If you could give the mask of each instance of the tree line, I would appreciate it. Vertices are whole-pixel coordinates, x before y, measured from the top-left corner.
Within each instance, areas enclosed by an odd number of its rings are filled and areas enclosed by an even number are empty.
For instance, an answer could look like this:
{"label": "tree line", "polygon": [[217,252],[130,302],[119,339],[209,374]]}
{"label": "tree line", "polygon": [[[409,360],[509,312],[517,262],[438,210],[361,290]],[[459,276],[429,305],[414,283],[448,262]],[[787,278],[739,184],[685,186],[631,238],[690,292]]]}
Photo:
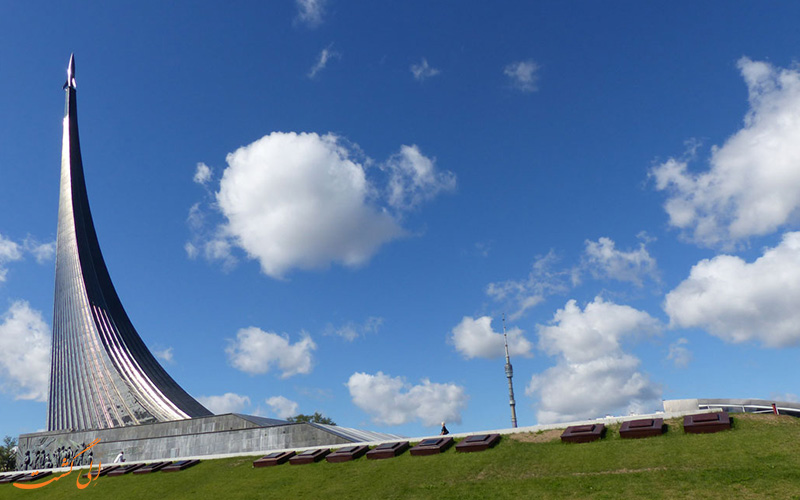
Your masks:
{"label": "tree line", "polygon": [[16,470],[16,456],[17,442],[14,438],[7,436],[3,439],[3,443],[0,447],[0,471],[11,471]]}

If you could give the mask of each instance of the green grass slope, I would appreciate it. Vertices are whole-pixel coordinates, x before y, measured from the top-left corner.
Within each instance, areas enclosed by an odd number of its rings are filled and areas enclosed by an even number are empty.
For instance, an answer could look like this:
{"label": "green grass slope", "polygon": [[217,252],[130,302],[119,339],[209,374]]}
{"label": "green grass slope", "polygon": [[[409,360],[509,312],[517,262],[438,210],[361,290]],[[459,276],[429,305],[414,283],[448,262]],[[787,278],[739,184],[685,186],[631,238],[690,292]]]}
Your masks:
{"label": "green grass slope", "polygon": [[245,499],[330,498],[363,499],[608,498],[800,498],[800,419],[781,416],[735,414],[732,430],[709,435],[686,435],[679,420],[668,421],[669,431],[663,436],[638,440],[619,439],[618,426],[611,427],[604,440],[583,444],[563,444],[558,439],[560,431],[504,437],[495,448],[479,453],[457,453],[454,448],[438,456],[412,457],[407,452],[399,457],[386,460],[368,460],[363,457],[353,462],[336,464],[324,462],[301,466],[284,465],[257,469],[252,467],[253,457],[204,461],[196,467],[174,474],[160,473],[99,479],[83,490],[76,488],[77,471],[38,490],[20,490],[9,484],[0,485],[0,499],[191,499]]}

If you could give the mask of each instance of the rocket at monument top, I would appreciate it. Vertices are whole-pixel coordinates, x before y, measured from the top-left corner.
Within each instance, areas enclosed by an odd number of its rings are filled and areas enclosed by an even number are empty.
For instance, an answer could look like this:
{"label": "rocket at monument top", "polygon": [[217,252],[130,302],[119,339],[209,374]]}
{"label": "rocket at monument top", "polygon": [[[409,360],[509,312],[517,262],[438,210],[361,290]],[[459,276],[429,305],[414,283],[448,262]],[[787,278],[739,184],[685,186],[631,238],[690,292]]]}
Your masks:
{"label": "rocket at monument top", "polygon": [[65,89],[72,88],[76,88],[75,73],[74,53],[71,55],[67,72],[67,79],[63,87]]}

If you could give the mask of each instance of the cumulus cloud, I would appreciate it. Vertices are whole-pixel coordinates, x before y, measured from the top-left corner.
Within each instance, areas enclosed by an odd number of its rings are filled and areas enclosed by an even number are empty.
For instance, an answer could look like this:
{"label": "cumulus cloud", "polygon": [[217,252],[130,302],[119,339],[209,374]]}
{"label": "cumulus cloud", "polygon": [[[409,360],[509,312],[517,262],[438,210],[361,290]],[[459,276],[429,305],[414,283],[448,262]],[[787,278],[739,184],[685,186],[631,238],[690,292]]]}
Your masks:
{"label": "cumulus cloud", "polygon": [[[484,316],[477,319],[465,316],[460,323],[452,329],[450,340],[458,351],[467,359],[479,357],[489,359],[505,357],[505,344],[502,332],[494,332],[491,326],[492,317]],[[515,327],[507,330],[507,334],[510,356],[531,357],[532,344],[525,338],[521,329]]]}
{"label": "cumulus cloud", "polygon": [[298,11],[295,21],[306,25],[311,28],[314,28],[320,25],[323,21],[326,0],[296,0],[296,4]]}
{"label": "cumulus cloud", "polygon": [[47,401],[50,370],[50,357],[51,339],[50,328],[45,322],[40,311],[31,308],[27,302],[17,301],[10,306],[7,312],[0,317],[0,375],[0,390],[11,395],[16,399],[31,400],[43,402]]}
{"label": "cumulus cloud", "polygon": [[533,92],[538,90],[537,86],[539,65],[530,59],[525,61],[519,61],[508,64],[504,69],[504,73],[509,79],[513,87],[525,92]]}
{"label": "cumulus cloud", "polygon": [[407,146],[403,145],[398,153],[392,156],[383,166],[390,174],[388,189],[388,204],[394,208],[402,210],[410,210],[431,199],[440,192],[454,190],[456,186],[456,176],[450,171],[440,171],[435,168],[435,160],[424,156],[416,145]]}
{"label": "cumulus cloud", "polygon": [[413,64],[409,67],[414,77],[418,81],[423,81],[428,78],[433,77],[441,72],[437,69],[430,66],[427,60],[424,57],[419,64]]}
{"label": "cumulus cloud", "polygon": [[222,395],[214,396],[202,396],[198,397],[198,401],[207,408],[214,414],[240,413],[250,405],[250,398],[245,396],[229,392]]}
{"label": "cumulus cloud", "polygon": [[212,176],[212,172],[211,168],[204,163],[197,163],[195,174],[193,178],[194,182],[201,185],[205,185],[211,180]]}
{"label": "cumulus cloud", "polygon": [[223,215],[225,222],[213,229],[205,228],[205,214],[198,204],[191,208],[188,222],[194,236],[185,249],[190,257],[202,254],[209,260],[219,259],[229,267],[235,264],[234,248],[240,248],[252,259],[258,260],[264,274],[281,279],[291,269],[322,269],[335,262],[348,267],[356,267],[368,261],[382,245],[407,234],[401,225],[403,210],[410,210],[444,190],[452,189],[456,178],[451,172],[438,172],[433,160],[424,156],[416,146],[404,146],[374,173],[385,174],[388,186],[380,186],[367,178],[367,166],[373,162],[368,159],[359,164],[360,150],[333,134],[297,133],[275,132],[229,154],[213,207]]}
{"label": "cumulus cloud", "polygon": [[263,331],[256,327],[239,329],[235,340],[231,340],[226,350],[230,363],[236,368],[251,375],[267,373],[274,365],[282,371],[281,378],[286,378],[299,374],[307,374],[311,372],[313,365],[312,351],[316,350],[316,345],[309,335],[303,333],[300,340],[292,344],[287,336]]}
{"label": "cumulus cloud", "polygon": [[557,358],[557,364],[532,378],[526,389],[526,394],[539,397],[537,417],[540,424],[593,418],[622,411],[639,413],[657,408],[660,403],[660,388],[648,380],[647,376],[639,371],[640,360],[622,350],[622,339],[656,334],[661,329],[659,322],[646,313],[627,306],[604,301],[598,296],[582,310],[573,299],[568,301],[564,308],[557,311],[550,325],[538,327],[540,349]]}
{"label": "cumulus cloud", "polygon": [[614,241],[606,237],[602,237],[595,241],[586,240],[583,266],[597,279],[612,279],[620,281],[629,282],[641,287],[645,278],[649,278],[658,281],[656,259],[650,255],[644,242],[640,243],[639,248],[635,250],[627,251],[616,249]]}
{"label": "cumulus cloud", "polygon": [[761,257],[749,264],[737,256],[722,255],[700,261],[692,267],[688,277],[666,296],[664,310],[669,315],[671,326],[689,328],[694,327],[703,328],[709,333],[729,342],[757,341],[768,347],[786,347],[800,343],[800,267],[800,232],[785,233],[780,244],[775,247],[766,249]]}
{"label": "cumulus cloud", "polygon": [[375,333],[379,330],[383,323],[383,318],[379,317],[369,317],[361,324],[350,322],[335,328],[332,324],[327,325],[323,335],[334,335],[342,338],[351,343],[356,339],[371,333]]}
{"label": "cumulus cloud", "polygon": [[288,399],[283,396],[275,396],[267,399],[266,402],[271,409],[273,413],[281,419],[286,419],[298,414],[298,403]]}
{"label": "cumulus cloud", "polygon": [[419,385],[410,385],[401,377],[391,377],[379,371],[377,374],[355,373],[348,379],[347,385],[354,404],[371,416],[374,423],[381,425],[399,425],[417,420],[426,426],[437,426],[443,421],[461,423],[461,412],[466,406],[468,398],[463,387],[451,383],[447,384],[433,383],[424,378]]}
{"label": "cumulus cloud", "polygon": [[316,63],[312,67],[308,73],[308,77],[313,79],[318,73],[326,67],[329,60],[336,58],[341,58],[341,54],[333,50],[332,44],[322,50],[320,54]]}
{"label": "cumulus cloud", "polygon": [[543,424],[591,419],[611,414],[629,413],[636,414],[654,411],[659,407],[661,393],[660,388],[652,384],[645,375],[638,371],[640,362],[636,357],[626,354],[598,358],[585,363],[561,363],[532,378],[526,389],[526,394],[530,395],[538,394],[541,402],[537,411],[538,423]]}
{"label": "cumulus cloud", "polygon": [[797,220],[800,207],[800,142],[800,70],[779,68],[743,57],[737,63],[748,89],[750,107],[744,119],[744,126],[718,147],[712,148],[707,170],[696,173],[688,170],[688,160],[672,158],[651,170],[656,189],[668,192],[668,198],[664,205],[671,225],[682,230],[685,237],[699,245],[730,247],[747,237],[769,234]]}
{"label": "cumulus cloud", "polygon": [[680,338],[669,346],[669,350],[667,359],[672,361],[676,367],[683,368],[687,367],[692,358],[692,354],[686,346],[689,341],[685,338]]}
{"label": "cumulus cloud", "polygon": [[577,363],[587,362],[607,354],[617,352],[620,348],[620,341],[625,337],[640,335],[651,335],[660,331],[661,324],[645,312],[625,305],[619,305],[605,301],[600,297],[596,297],[593,302],[588,303],[582,312],[575,300],[568,301],[564,308],[557,311],[550,325],[539,327],[539,347],[550,355],[560,355],[567,361]]}
{"label": "cumulus cloud", "polygon": [[527,278],[522,280],[511,280],[491,283],[487,286],[486,294],[496,301],[507,303],[517,310],[509,316],[512,321],[518,319],[530,309],[543,301],[547,296],[566,293],[577,278],[575,269],[557,269],[558,258],[552,249],[547,255],[537,257],[534,262]]}
{"label": "cumulus cloud", "polygon": [[371,187],[367,180],[363,166],[351,160],[349,151],[332,135],[281,133],[275,132],[228,155],[227,160],[229,166],[224,172],[217,195],[218,206],[228,221],[222,228],[232,242],[244,249],[250,258],[258,259],[265,274],[279,278],[290,268],[312,269],[327,266],[332,260],[352,267],[363,263],[384,243],[401,236],[403,232],[396,220],[370,203]]}

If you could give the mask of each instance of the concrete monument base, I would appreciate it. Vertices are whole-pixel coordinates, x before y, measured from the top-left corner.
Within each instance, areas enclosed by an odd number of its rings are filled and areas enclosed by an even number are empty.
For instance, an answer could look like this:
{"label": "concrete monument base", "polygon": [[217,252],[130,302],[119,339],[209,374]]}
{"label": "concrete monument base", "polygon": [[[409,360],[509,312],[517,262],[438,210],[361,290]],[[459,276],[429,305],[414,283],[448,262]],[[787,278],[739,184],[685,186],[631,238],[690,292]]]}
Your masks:
{"label": "concrete monument base", "polygon": [[[54,431],[19,435],[17,458],[18,470],[38,470],[59,467],[65,458],[76,466],[88,465],[91,460],[108,464],[122,451],[127,462],[245,453],[257,454],[281,449],[339,445],[357,442],[393,439],[398,437],[393,435],[312,423],[291,423],[281,420],[238,414],[225,414],[181,420],[115,428],[78,431]],[[99,442],[81,454],[98,438]]]}

